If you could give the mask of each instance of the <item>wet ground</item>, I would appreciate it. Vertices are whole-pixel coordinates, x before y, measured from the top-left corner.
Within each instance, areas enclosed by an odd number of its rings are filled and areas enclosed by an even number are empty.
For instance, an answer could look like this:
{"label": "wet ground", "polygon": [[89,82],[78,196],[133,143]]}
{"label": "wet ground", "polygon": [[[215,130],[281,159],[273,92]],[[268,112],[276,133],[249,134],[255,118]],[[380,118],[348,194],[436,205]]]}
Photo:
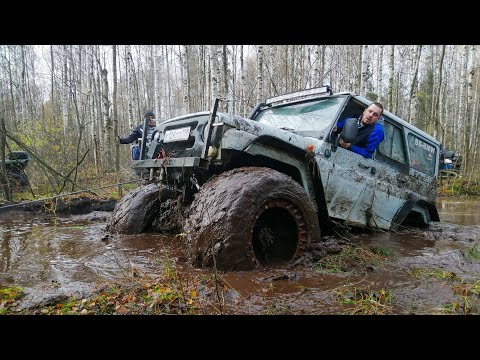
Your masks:
{"label": "wet ground", "polygon": [[[371,314],[480,314],[480,262],[476,246],[480,238],[480,200],[439,199],[438,204],[441,221],[424,230],[406,229],[398,233],[381,232],[352,234],[349,241],[356,246],[352,256],[353,262],[343,264],[323,262],[321,266],[282,267],[240,272],[218,273],[223,288],[221,306],[212,305],[207,312],[214,314]],[[165,271],[167,262],[172,264],[180,277],[199,276],[212,277],[212,270],[191,267],[186,261],[179,237],[154,234],[128,235],[109,234],[104,230],[111,212],[95,211],[85,215],[61,215],[33,214],[25,212],[11,212],[0,214],[0,287],[18,286],[25,289],[25,295],[16,307],[23,310],[73,297],[77,299],[88,298],[101,282],[116,281],[131,275],[132,271],[153,276]]]}

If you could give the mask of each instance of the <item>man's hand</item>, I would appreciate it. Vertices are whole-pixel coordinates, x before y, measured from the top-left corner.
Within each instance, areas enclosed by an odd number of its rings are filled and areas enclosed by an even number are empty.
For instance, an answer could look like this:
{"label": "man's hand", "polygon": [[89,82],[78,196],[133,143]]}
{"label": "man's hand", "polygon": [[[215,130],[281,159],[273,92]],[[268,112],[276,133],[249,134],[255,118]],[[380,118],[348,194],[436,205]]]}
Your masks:
{"label": "man's hand", "polygon": [[341,138],[340,137],[339,142],[340,146],[346,149],[348,149],[350,147],[351,143],[347,143]]}

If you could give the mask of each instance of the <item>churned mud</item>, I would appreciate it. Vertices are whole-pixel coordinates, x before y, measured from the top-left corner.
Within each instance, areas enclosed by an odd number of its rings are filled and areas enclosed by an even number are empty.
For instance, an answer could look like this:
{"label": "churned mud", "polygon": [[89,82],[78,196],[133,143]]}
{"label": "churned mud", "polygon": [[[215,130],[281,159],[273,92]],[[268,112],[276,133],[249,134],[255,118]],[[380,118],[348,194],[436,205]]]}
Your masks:
{"label": "churned mud", "polygon": [[440,217],[447,220],[424,229],[403,229],[398,232],[361,232],[353,230],[347,234],[323,237],[321,241],[311,243],[302,255],[289,264],[275,264],[247,271],[219,271],[191,265],[184,247],[185,234],[162,235],[154,233],[128,234],[105,231],[113,212],[95,211],[85,214],[55,214],[29,211],[0,213],[0,314],[291,314],[480,314],[480,252],[478,248],[480,229],[480,202],[444,200],[439,203]]}

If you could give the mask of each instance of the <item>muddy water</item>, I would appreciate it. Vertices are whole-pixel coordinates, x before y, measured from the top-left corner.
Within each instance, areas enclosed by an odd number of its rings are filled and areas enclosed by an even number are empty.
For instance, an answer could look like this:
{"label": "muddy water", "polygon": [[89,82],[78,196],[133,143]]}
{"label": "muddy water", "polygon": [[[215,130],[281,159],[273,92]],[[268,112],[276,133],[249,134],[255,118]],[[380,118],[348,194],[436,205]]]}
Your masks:
{"label": "muddy water", "polygon": [[464,200],[447,199],[443,199],[437,202],[437,206],[441,220],[444,222],[463,225],[476,225],[480,224],[480,201],[468,199]]}
{"label": "muddy water", "polygon": [[[354,312],[352,306],[340,301],[339,294],[358,289],[366,289],[377,295],[386,292],[391,295],[391,301],[384,306],[378,306],[378,312],[393,314],[422,314],[443,313],[457,303],[462,305],[462,298],[451,289],[462,282],[449,282],[429,276],[412,276],[413,269],[435,269],[444,273],[453,272],[468,285],[480,281],[480,262],[468,260],[462,255],[462,250],[470,249],[480,237],[480,201],[438,200],[441,223],[421,231],[405,230],[399,233],[382,232],[355,234],[350,241],[365,249],[383,249],[391,254],[385,262],[338,273],[321,272],[310,267],[287,268],[283,267],[220,274],[227,289],[222,313],[231,314],[337,314]],[[87,297],[99,281],[120,279],[133,269],[149,274],[159,273],[166,258],[173,261],[180,274],[211,274],[208,269],[194,268],[187,264],[179,238],[154,234],[128,235],[108,234],[105,230],[109,212],[94,212],[87,215],[75,215],[64,217],[39,216],[20,213],[2,214],[0,220],[0,286],[18,285],[27,290],[22,306],[27,307],[71,296],[79,298]],[[478,296],[470,298],[475,313],[480,313]]]}

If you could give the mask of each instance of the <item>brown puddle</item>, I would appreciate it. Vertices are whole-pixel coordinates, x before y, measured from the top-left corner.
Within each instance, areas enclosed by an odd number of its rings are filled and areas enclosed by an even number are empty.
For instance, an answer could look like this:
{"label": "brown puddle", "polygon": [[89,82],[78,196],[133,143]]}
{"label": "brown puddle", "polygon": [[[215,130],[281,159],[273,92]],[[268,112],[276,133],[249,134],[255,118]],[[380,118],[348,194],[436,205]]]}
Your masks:
{"label": "brown puddle", "polygon": [[[415,314],[457,313],[480,313],[478,293],[467,297],[473,308],[462,309],[465,299],[453,290],[454,286],[468,286],[480,281],[480,260],[468,260],[461,252],[472,248],[480,236],[480,201],[438,200],[441,223],[435,224],[429,229],[405,231],[401,233],[382,232],[357,234],[350,240],[357,246],[369,251],[386,254],[385,261],[340,272],[318,271],[311,267],[280,267],[241,272],[219,273],[226,288],[224,308],[211,313],[238,314],[333,314],[356,313]],[[99,281],[120,279],[133,268],[147,274],[155,274],[162,270],[162,262],[168,259],[173,262],[179,274],[200,274],[211,275],[212,270],[193,268],[187,263],[183,251],[182,238],[157,234],[119,235],[105,233],[105,226],[109,212],[96,212],[86,215],[75,215],[64,217],[33,216],[21,213],[0,218],[0,286],[21,286],[27,290],[22,307],[31,307],[63,294],[80,298],[87,297]],[[363,300],[374,304],[375,309],[360,307]],[[384,295],[391,300],[382,302]]]}

